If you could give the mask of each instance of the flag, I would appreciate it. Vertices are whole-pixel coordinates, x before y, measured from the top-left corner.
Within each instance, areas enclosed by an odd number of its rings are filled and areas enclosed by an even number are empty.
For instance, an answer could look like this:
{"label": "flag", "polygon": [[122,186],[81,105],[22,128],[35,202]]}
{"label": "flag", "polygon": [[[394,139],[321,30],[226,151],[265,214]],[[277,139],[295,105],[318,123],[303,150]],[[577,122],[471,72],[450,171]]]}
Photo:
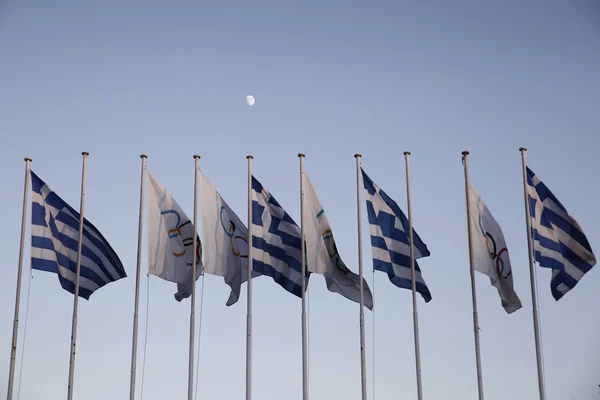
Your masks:
{"label": "flag", "polygon": [[[32,186],[31,251],[31,268],[57,274],[62,288],[74,295],[77,270],[77,262],[79,239],[80,215],[31,170]],[[84,218],[83,224],[82,245],[80,267],[79,296],[89,300],[90,295],[103,286],[127,276],[118,256],[107,241],[91,222]]]}
{"label": "flag", "polygon": [[541,267],[552,269],[551,292],[555,300],[559,300],[578,283],[581,278],[596,264],[596,258],[584,233],[579,224],[540,179],[527,166],[527,190],[529,202],[534,255]]}
{"label": "flag", "polygon": [[200,239],[195,230],[193,224],[174,199],[168,192],[151,174],[147,172],[149,183],[149,216],[148,230],[149,250],[148,273],[177,284],[177,292],[173,295],[178,302],[190,296],[192,291],[193,243],[193,235],[196,234],[196,281],[202,273],[202,245]]}
{"label": "flag", "polygon": [[[360,303],[360,277],[349,269],[345,264],[338,253],[332,231],[326,215],[314,188],[307,174],[304,173],[305,196],[304,200],[306,216],[306,226],[305,230],[307,258],[307,265],[311,265],[309,271],[324,275],[327,287],[329,291],[340,294],[350,300]],[[372,311],[373,307],[372,293],[366,281],[363,277],[364,305]]]}
{"label": "flag", "polygon": [[[204,261],[204,269],[205,273],[222,276],[226,284],[231,287],[231,292],[226,305],[229,306],[234,304],[239,300],[241,284],[248,280],[248,230],[244,224],[231,209],[204,174],[200,170],[201,194],[201,203],[203,223]],[[253,278],[260,274],[253,272]]]}
{"label": "flag", "polygon": [[510,314],[521,308],[522,304],[513,287],[512,269],[508,250],[502,230],[481,198],[469,181],[469,201],[470,205],[469,214],[471,229],[470,236],[473,259],[474,269],[488,276],[493,287],[497,289],[500,296],[502,305],[506,312]]}
{"label": "flag", "polygon": [[[287,291],[302,298],[301,244],[301,232],[298,226],[277,201],[258,180],[252,177],[252,218],[253,230],[252,241],[253,271],[270,277]],[[308,283],[309,269],[306,267],[306,284]]]}
{"label": "flag", "polygon": [[[412,273],[410,265],[410,241],[407,232],[409,228],[409,221],[396,203],[368,177],[365,171],[361,168],[366,198],[366,202],[371,240],[374,269],[387,273],[390,280],[393,284],[401,288],[412,289]],[[416,291],[421,294],[425,301],[429,302],[432,298],[429,290],[422,276],[420,269],[416,260],[430,255],[429,250],[413,228],[414,259],[416,283]]]}

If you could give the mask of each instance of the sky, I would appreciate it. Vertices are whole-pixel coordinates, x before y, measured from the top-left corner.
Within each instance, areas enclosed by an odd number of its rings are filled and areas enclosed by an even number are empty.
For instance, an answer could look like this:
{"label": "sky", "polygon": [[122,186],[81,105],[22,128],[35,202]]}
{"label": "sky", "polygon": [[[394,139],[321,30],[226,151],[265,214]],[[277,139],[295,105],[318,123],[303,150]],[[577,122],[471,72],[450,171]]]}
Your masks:
{"label": "sky", "polygon": [[[297,222],[300,218],[298,152],[306,153],[305,166],[331,224],[341,257],[353,271],[358,272],[355,152],[363,153],[362,166],[372,179],[406,211],[406,182],[402,152],[410,151],[413,225],[432,253],[418,262],[434,299],[428,303],[417,297],[424,399],[477,399],[462,150],[469,150],[470,180],[501,226],[510,250],[515,289],[524,306],[512,315],[503,311],[497,291],[483,274],[476,275],[485,399],[538,399],[520,148],[527,147],[527,163],[580,223],[597,255],[600,250],[598,155],[600,116],[600,7],[596,1],[461,1],[457,2],[361,1],[143,1],[3,0],[0,4],[0,185],[0,247],[3,277],[0,281],[0,381],[7,383],[15,296],[23,195],[24,157],[32,157],[31,169],[72,206],[79,210],[82,151],[88,151],[85,216],[104,234],[120,257],[128,276],[104,287],[79,304],[74,399],[127,399],[129,390],[139,206],[140,153],[148,154],[147,168],[190,216],[193,211],[194,154],[201,154],[200,167],[235,212],[246,222],[248,153],[254,156],[253,173]],[[586,400],[600,397],[599,297],[600,277],[597,265],[558,303],[550,294],[550,271],[536,266],[547,400]],[[55,274],[30,270],[28,208],[15,391],[21,381],[19,399],[64,399],[67,391],[73,295],[62,289]],[[365,311],[368,399],[417,398],[411,292],[393,286],[383,272],[373,274],[365,202],[361,192],[363,259],[366,280],[375,295],[375,312]],[[147,231],[143,235],[137,399],[186,399],[188,371],[189,301],[175,302],[173,284],[147,274]],[[327,290],[323,277],[312,276],[309,285],[309,399],[361,399],[359,305]],[[253,280],[253,399],[302,399],[301,302],[266,276]],[[237,304],[227,308],[228,287],[219,276],[206,276],[197,302],[198,398],[241,399],[245,397],[246,288]],[[249,93],[257,99],[253,108],[244,103]]]}

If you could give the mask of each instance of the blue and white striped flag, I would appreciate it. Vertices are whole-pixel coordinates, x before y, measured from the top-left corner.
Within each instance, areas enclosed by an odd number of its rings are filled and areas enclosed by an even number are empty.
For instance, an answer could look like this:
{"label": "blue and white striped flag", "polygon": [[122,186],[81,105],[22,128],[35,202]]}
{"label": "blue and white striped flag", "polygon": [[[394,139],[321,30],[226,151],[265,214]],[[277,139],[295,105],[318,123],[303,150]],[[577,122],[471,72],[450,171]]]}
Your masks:
{"label": "blue and white striped flag", "polygon": [[555,300],[559,300],[570,290],[575,287],[579,280],[597,263],[589,243],[579,224],[553,194],[535,174],[532,170],[527,167],[527,189],[529,201],[534,254],[535,260],[543,267],[553,269],[551,281],[551,292]]}
{"label": "blue and white striped flag", "polygon": [[[253,270],[261,274],[269,276],[287,291],[302,298],[301,247],[301,229],[283,209],[272,195],[252,176],[252,249]],[[308,266],[306,266],[306,283],[308,286]]]}
{"label": "blue and white striped flag", "polygon": [[[32,186],[31,255],[32,269],[57,273],[61,287],[74,295],[75,288],[78,242],[79,222],[80,214],[64,201],[31,170]],[[79,296],[88,299],[98,288],[127,276],[119,258],[110,245],[97,229],[84,217],[82,252],[81,257]]]}
{"label": "blue and white striped flag", "polygon": [[[387,273],[391,282],[398,287],[412,290],[412,273],[410,265],[410,244],[408,232],[409,226],[408,220],[397,204],[369,178],[365,171],[361,168],[365,191],[373,258],[374,269]],[[429,290],[422,276],[420,269],[416,260],[430,255],[429,250],[413,228],[413,235],[415,266],[416,290],[428,303],[432,298]]]}

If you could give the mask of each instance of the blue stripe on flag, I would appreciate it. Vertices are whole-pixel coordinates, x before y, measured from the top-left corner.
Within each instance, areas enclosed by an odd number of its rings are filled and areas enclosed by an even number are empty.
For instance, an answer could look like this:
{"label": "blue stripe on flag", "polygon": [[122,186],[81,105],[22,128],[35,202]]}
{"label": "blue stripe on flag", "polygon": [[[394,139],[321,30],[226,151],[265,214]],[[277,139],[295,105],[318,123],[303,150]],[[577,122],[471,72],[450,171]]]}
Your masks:
{"label": "blue stripe on flag", "polygon": [[[301,250],[301,230],[288,213],[283,210],[277,200],[252,176],[252,189],[253,193],[252,208],[252,220],[253,226],[252,247],[263,252],[258,255],[253,254],[253,270],[262,274],[272,277],[274,281],[287,291],[299,297],[302,297]],[[310,274],[306,265],[306,277],[308,278]]]}
{"label": "blue stripe on flag", "polygon": [[[42,181],[35,173],[31,171],[33,197],[31,226],[32,230],[31,251],[32,269],[56,273],[62,288],[71,293],[75,293],[75,280],[77,260],[79,221],[80,214],[65,202]],[[118,256],[100,232],[84,217],[82,252],[80,268],[80,278],[79,296],[88,299],[98,288],[127,276]]]}
{"label": "blue stripe on flag", "polygon": [[541,267],[553,269],[550,286],[553,297],[558,300],[574,287],[585,273],[589,272],[597,262],[586,236],[577,222],[543,182],[542,182],[528,166],[526,169],[528,196],[530,208],[531,226],[535,259]]}
{"label": "blue stripe on flag", "polygon": [[[397,203],[393,200],[371,180],[361,167],[363,183],[366,194],[366,204],[371,237],[374,269],[387,273],[391,282],[398,287],[412,290],[412,281],[410,263],[410,241],[407,232],[409,228],[409,222]],[[429,250],[413,228],[413,239],[415,251],[415,263],[416,289],[427,303],[432,299],[431,294],[421,275],[421,271],[416,260],[417,258],[430,256]],[[382,207],[377,204],[384,204]]]}

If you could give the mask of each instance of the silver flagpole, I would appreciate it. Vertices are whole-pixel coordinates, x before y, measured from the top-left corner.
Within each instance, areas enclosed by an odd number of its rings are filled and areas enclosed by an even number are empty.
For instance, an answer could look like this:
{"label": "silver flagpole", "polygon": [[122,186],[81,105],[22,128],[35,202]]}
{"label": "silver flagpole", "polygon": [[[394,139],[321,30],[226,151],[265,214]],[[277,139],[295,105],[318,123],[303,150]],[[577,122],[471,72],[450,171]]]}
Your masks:
{"label": "silver flagpole", "polygon": [[137,355],[138,329],[138,315],[139,303],[140,281],[141,262],[142,244],[143,215],[144,193],[144,186],[147,155],[143,154],[139,156],[142,160],[141,173],[140,198],[139,218],[138,231],[138,238],[137,261],[136,275],[135,298],[134,313],[133,328],[132,351],[131,366],[130,389],[130,400],[134,400],[135,396],[136,365]]}
{"label": "silver flagpole", "polygon": [[23,200],[21,233],[20,242],[19,258],[17,276],[17,282],[15,302],[15,308],[13,324],[13,330],[11,350],[9,376],[7,395],[8,400],[12,399],[13,392],[14,376],[16,357],[16,353],[18,338],[18,330],[19,314],[22,273],[23,255],[25,235],[28,192],[30,172],[30,162],[33,161],[29,158],[24,158],[26,163]]}
{"label": "silver flagpole", "polygon": [[199,162],[200,156],[198,155],[194,155],[195,164],[194,185],[194,197],[193,234],[193,252],[192,275],[192,289],[191,300],[190,323],[189,361],[188,388],[188,400],[193,400],[193,388],[194,366],[194,352],[195,330],[195,303],[196,275],[197,253],[196,249],[197,247],[197,212],[198,214],[197,205],[197,194]]}
{"label": "silver flagpole", "polygon": [[253,225],[252,218],[252,162],[253,156],[248,154],[247,158],[248,162],[248,269],[247,292],[247,332],[246,355],[246,400],[251,400],[251,390],[252,376],[251,372],[252,362],[252,281],[252,238]]}
{"label": "silver flagpole", "polygon": [[73,313],[72,320],[72,325],[70,361],[68,391],[68,400],[72,400],[73,396],[74,373],[75,363],[76,342],[77,324],[77,316],[79,292],[80,274],[83,230],[84,222],[84,205],[85,193],[86,171],[88,152],[82,152],[83,159],[81,192],[80,209],[80,214],[78,240],[78,251],[76,267],[76,276]]}
{"label": "silver flagpole", "polygon": [[358,230],[358,253],[360,296],[360,300],[359,304],[360,308],[359,316],[360,326],[360,340],[361,362],[361,376],[362,400],[367,400],[366,359],[365,339],[364,316],[364,302],[363,279],[362,250],[361,209],[360,186],[361,179],[360,162],[362,155],[357,153],[353,156],[356,158],[357,188],[357,208]]}
{"label": "silver flagpole", "polygon": [[531,215],[527,189],[526,160],[525,152],[528,150],[522,146],[519,150],[521,152],[522,160],[524,194],[526,218],[526,223],[528,247],[528,252],[532,298],[533,314],[534,332],[536,352],[538,379],[538,381],[540,400],[545,400],[545,389],[541,354],[540,335],[537,298],[536,291],[536,284],[534,267],[532,234],[530,216]]}
{"label": "silver flagpole", "polygon": [[463,156],[465,179],[466,205],[467,209],[467,222],[469,249],[470,271],[472,293],[473,315],[475,346],[476,363],[479,399],[479,400],[483,400],[484,398],[481,363],[480,350],[479,328],[478,317],[476,293],[474,261],[474,258],[471,239],[471,229],[472,229],[470,215],[469,175],[468,174],[468,159],[469,151],[462,151]]}
{"label": "silver flagpole", "polygon": [[301,209],[301,263],[302,285],[302,315],[301,313],[302,321],[302,371],[303,393],[303,400],[307,400],[309,396],[308,393],[308,364],[307,349],[306,326],[306,298],[305,300],[306,276],[305,243],[304,222],[304,159],[305,155],[299,152],[298,156],[300,160],[300,175]]}
{"label": "silver flagpole", "polygon": [[422,382],[421,375],[420,352],[419,340],[418,319],[417,307],[416,284],[416,275],[414,261],[414,246],[413,239],[412,216],[410,182],[410,169],[409,158],[410,152],[404,152],[406,168],[407,201],[409,229],[410,258],[412,285],[413,313],[414,334],[415,352],[416,371],[417,381],[418,400],[422,400]]}

